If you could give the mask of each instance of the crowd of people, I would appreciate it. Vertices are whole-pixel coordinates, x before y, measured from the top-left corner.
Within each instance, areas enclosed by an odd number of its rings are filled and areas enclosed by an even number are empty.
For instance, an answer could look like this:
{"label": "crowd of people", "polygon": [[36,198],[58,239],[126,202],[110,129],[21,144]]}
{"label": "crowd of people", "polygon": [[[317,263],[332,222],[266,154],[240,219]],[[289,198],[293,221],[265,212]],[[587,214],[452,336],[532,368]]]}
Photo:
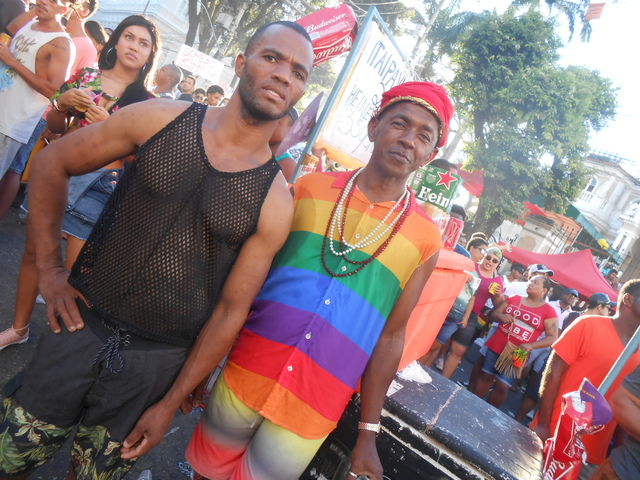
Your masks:
{"label": "crowd of people", "polygon": [[[295,181],[292,203],[289,183],[296,161],[289,153],[274,156],[293,122],[313,65],[312,39],[300,25],[286,21],[260,26],[234,64],[239,86],[229,97],[219,85],[198,87],[196,78],[171,63],[155,69],[162,39],[154,23],[140,14],[129,16],[108,32],[90,18],[99,7],[97,0],[37,0],[33,9],[13,0],[0,5],[0,29],[13,38],[0,48],[0,221],[14,200],[25,168],[29,165],[29,188],[22,208],[29,212],[12,326],[0,334],[0,349],[28,341],[31,316],[39,291],[46,303],[49,328],[41,334],[34,358],[6,387],[0,418],[0,478],[24,478],[52,457],[69,436],[73,435],[69,479],[122,478],[137,460],[162,440],[176,411],[200,406],[208,376],[229,354],[185,453],[197,479],[297,479],[335,426],[355,390],[360,388],[361,414],[348,477],[383,478],[376,447],[383,401],[403,351],[406,322],[436,264],[442,244],[440,231],[420,207],[406,183],[413,172],[432,161],[446,142],[454,107],[445,89],[431,82],[407,82],[387,90],[367,126],[373,151],[366,167],[351,171],[311,173]],[[579,292],[551,283],[553,272],[542,265],[511,265],[507,273],[500,272],[505,246],[492,245],[482,233],[455,249],[476,264],[422,364],[442,363],[443,375],[450,378],[474,340],[485,339],[467,388],[498,408],[523,377],[529,380],[520,418],[540,403],[532,427],[543,441],[554,431],[561,395],[577,388],[577,378],[601,379],[640,323],[640,280],[621,286],[615,316],[608,317],[612,304],[605,294],[592,294],[583,316],[571,311]],[[586,443],[589,461],[580,478],[630,478],[625,472],[637,472],[640,353],[635,352],[609,395],[616,420],[632,436],[606,460],[615,420]],[[504,353],[523,355],[521,365],[504,368]],[[464,221],[465,210],[455,205],[451,215]]]}
{"label": "crowd of people", "polygon": [[[618,302],[612,302],[607,294],[596,292],[581,301],[579,291],[551,282],[554,272],[541,264],[525,266],[515,262],[501,269],[506,272],[501,278],[498,273],[506,246],[490,245],[483,233],[472,234],[464,249],[476,266],[454,304],[428,354],[419,360],[428,367],[438,358],[447,357],[437,366],[445,377],[450,378],[459,366],[462,356],[474,340],[481,345],[479,355],[468,380],[460,383],[495,407],[501,407],[510,391],[524,391],[515,419],[521,422],[538,407],[530,426],[543,442],[553,435],[558,423],[563,395],[578,390],[584,377],[598,387],[640,325],[640,280],[631,280],[619,288]],[[626,363],[605,397],[610,402],[614,412],[614,419],[597,432],[583,437],[587,458],[579,473],[579,480],[597,479],[628,480],[637,477],[640,470],[637,420],[624,415],[636,414],[640,404],[636,382],[640,369],[640,353],[637,348]],[[614,437],[617,423],[629,435],[621,446],[623,434]],[[520,351],[524,361],[518,366],[513,353]]]}

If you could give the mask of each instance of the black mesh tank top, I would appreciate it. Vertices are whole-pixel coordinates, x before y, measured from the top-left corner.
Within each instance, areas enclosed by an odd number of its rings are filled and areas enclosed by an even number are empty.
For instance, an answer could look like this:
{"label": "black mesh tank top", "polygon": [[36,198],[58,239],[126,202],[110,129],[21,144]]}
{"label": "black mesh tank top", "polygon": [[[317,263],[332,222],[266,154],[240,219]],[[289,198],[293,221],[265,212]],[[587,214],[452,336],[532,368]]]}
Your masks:
{"label": "black mesh tank top", "polygon": [[80,292],[97,314],[123,328],[146,338],[179,346],[190,346],[212,313],[221,293],[225,280],[233,265],[243,244],[256,230],[262,205],[274,178],[280,169],[274,158],[257,168],[233,173],[219,171],[211,166],[205,154],[202,136],[202,124],[207,107],[196,103],[142,145],[114,191],[72,269],[68,282]]}

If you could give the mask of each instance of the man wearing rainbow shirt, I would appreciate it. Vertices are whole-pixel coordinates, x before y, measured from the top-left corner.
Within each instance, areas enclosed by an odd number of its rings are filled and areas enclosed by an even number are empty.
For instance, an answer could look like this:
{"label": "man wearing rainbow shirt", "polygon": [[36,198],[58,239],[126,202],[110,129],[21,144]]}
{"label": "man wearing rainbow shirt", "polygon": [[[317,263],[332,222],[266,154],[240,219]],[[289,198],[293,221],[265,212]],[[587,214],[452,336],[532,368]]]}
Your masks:
{"label": "man wearing rainbow shirt", "polygon": [[453,108],[444,88],[428,82],[409,82],[384,92],[380,107],[368,125],[369,140],[375,145],[367,166],[352,172],[308,174],[295,183],[295,210],[291,233],[274,261],[268,277],[243,328],[187,450],[187,458],[197,473],[195,478],[252,480],[257,479],[297,480],[339,419],[360,381],[362,407],[358,438],[352,457],[350,476],[366,475],[381,480],[383,473],[374,442],[380,427],[379,418],[388,387],[397,370],[403,347],[407,320],[435,266],[442,245],[438,228],[417,204],[414,194],[405,186],[409,175],[435,158],[439,148],[445,144]]}

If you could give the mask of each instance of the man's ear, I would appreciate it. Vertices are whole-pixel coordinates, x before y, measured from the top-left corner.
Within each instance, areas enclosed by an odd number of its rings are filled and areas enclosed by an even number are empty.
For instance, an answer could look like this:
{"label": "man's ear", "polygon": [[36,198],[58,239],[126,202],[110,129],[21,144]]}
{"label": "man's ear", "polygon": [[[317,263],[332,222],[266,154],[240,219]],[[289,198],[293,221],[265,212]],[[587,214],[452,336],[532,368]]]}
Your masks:
{"label": "man's ear", "polygon": [[244,66],[246,62],[246,56],[242,54],[238,54],[236,58],[234,69],[236,75],[240,78],[242,77],[242,73],[244,69]]}
{"label": "man's ear", "polygon": [[377,116],[373,116],[370,120],[368,124],[368,137],[370,142],[374,142],[375,140],[376,135],[375,130],[379,123],[379,120]]}

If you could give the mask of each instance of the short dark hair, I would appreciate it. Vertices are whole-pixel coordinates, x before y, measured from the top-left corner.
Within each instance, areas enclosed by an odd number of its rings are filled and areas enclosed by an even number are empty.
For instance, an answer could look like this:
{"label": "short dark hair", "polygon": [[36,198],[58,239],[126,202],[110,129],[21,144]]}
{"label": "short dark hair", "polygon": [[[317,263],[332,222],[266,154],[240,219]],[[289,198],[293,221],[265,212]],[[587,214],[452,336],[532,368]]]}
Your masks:
{"label": "short dark hair", "polygon": [[192,93],[192,95],[197,94],[202,94],[204,97],[206,94],[206,90],[205,92],[204,88],[198,87],[200,88],[196,88]]}
{"label": "short dark hair", "polygon": [[526,266],[520,263],[516,262],[513,262],[511,266],[511,270],[515,270],[521,274],[525,274],[524,273],[526,270]]}
{"label": "short dark hair", "polygon": [[451,213],[455,213],[461,216],[463,221],[466,219],[466,213],[465,209],[462,206],[455,204],[451,206]]}
{"label": "short dark hair", "polygon": [[634,279],[626,282],[621,288],[618,298],[618,303],[619,309],[623,303],[623,299],[626,294],[629,294],[636,299],[640,297],[640,279]]}
{"label": "short dark hair", "polygon": [[258,42],[259,44],[267,29],[273,26],[280,25],[289,28],[293,30],[305,38],[312,47],[313,43],[307,31],[300,25],[294,22],[288,21],[277,21],[262,26],[257,29],[248,41],[244,54],[246,55],[250,54],[255,47]]}
{"label": "short dark hair", "polygon": [[100,45],[104,46],[108,39],[108,35],[105,30],[100,23],[94,20],[90,20],[85,22],[84,27],[87,34],[89,36]]}
{"label": "short dark hair", "polygon": [[[543,278],[543,287],[547,290],[547,294],[551,289],[551,282],[547,276],[542,275],[537,276]],[[557,285],[553,287],[554,289],[554,294],[557,287],[561,288],[563,293],[564,293],[564,287],[560,286],[561,285]],[[562,295],[562,294],[559,294],[559,296]]]}
{"label": "short dark hair", "polygon": [[172,82],[171,86],[174,88],[182,81],[183,77],[183,73],[181,69],[175,65],[173,64],[166,64],[165,66],[169,68],[171,70],[172,74]]}
{"label": "short dark hair", "polygon": [[194,84],[195,85],[197,81],[194,75],[188,75],[183,78],[183,81],[187,79],[189,79],[193,80]]}
{"label": "short dark hair", "polygon": [[224,90],[220,85],[214,84],[207,88],[206,93],[207,95],[212,94],[219,93],[223,96],[225,95],[225,91]]}
{"label": "short dark hair", "polygon": [[88,0],[85,2],[88,6],[86,7],[89,12],[89,16],[93,15],[97,10],[99,6],[99,4],[98,0]]}
{"label": "short dark hair", "polygon": [[470,248],[479,248],[482,246],[488,246],[488,244],[486,240],[481,238],[472,238],[467,244],[466,249],[470,251]]}
{"label": "short dark hair", "polygon": [[429,163],[429,165],[444,170],[449,171],[449,172],[453,170],[457,171],[457,167],[454,164],[443,158],[436,158]]}

